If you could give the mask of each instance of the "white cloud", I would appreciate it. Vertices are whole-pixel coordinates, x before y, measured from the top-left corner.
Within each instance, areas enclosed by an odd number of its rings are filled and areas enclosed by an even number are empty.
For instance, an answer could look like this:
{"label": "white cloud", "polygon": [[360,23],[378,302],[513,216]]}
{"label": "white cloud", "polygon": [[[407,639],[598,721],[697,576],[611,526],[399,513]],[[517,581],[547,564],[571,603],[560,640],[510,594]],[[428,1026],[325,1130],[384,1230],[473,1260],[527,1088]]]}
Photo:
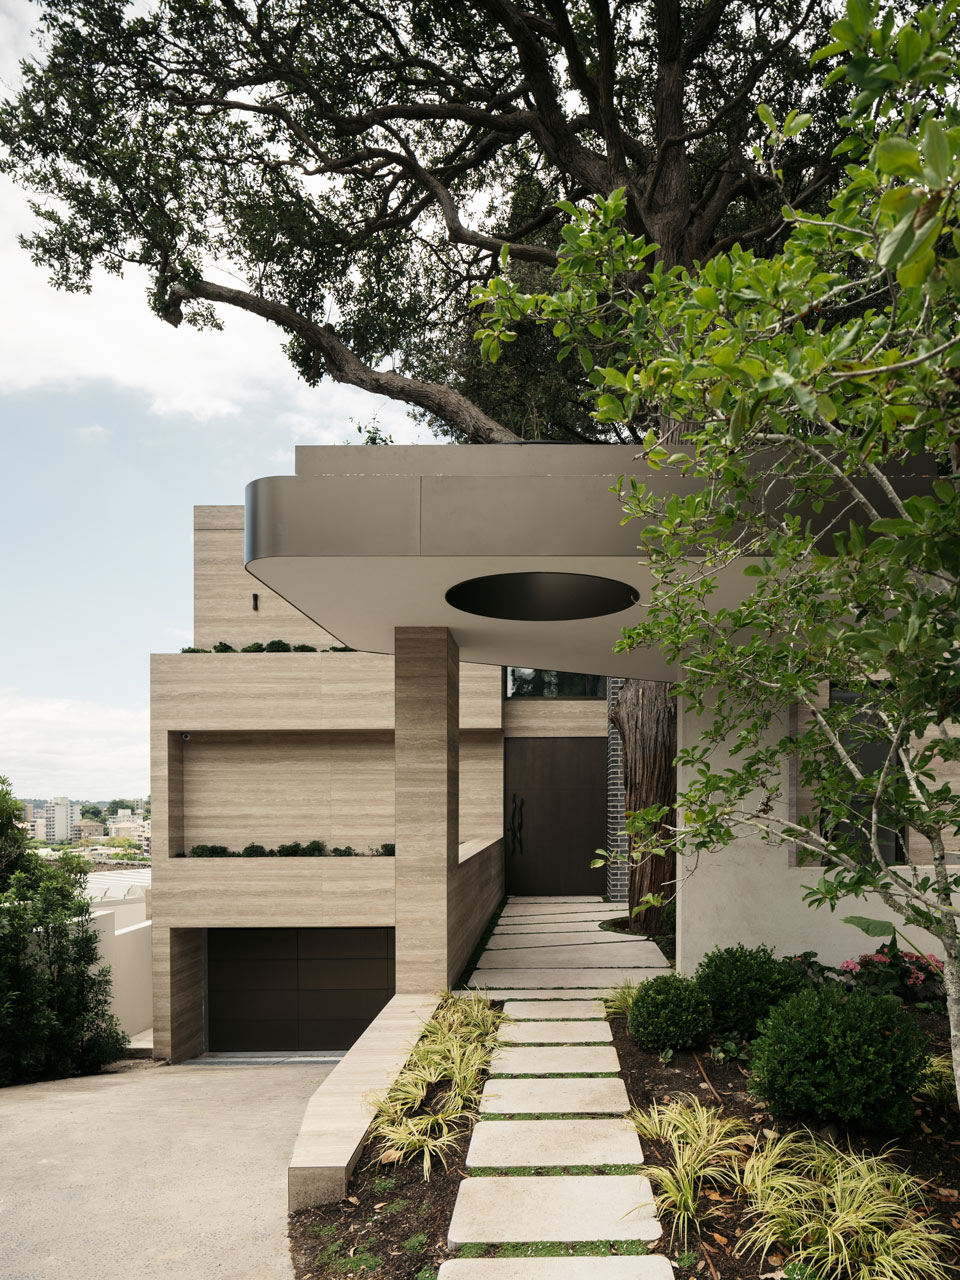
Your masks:
{"label": "white cloud", "polygon": [[116,795],[146,795],[149,789],[149,714],[146,708],[133,710],[90,701],[26,695],[14,687],[0,688],[0,772],[9,776],[15,794],[42,797],[65,794],[75,799],[100,798]]}
{"label": "white cloud", "polygon": [[92,444],[105,444],[111,434],[110,430],[100,425],[89,425],[91,426],[78,427],[74,428],[74,433],[81,441]]}

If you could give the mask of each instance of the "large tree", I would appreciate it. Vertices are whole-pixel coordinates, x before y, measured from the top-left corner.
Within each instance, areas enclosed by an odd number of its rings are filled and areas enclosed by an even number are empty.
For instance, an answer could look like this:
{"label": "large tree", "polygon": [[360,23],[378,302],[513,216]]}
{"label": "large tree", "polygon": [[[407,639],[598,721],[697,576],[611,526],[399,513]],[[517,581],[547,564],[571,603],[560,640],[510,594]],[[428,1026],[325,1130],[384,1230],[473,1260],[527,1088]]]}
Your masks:
{"label": "large tree", "polygon": [[[512,443],[523,438],[626,441],[641,440],[650,423],[646,415],[596,420],[583,399],[598,375],[589,364],[558,363],[564,336],[521,323],[492,374],[473,341],[470,290],[488,283],[504,254],[514,281],[532,291],[544,286],[558,262],[565,216],[557,201],[579,204],[623,189],[626,228],[658,246],[645,266],[703,263],[738,240],[766,253],[782,234],[782,196],[809,205],[831,185],[838,100],[813,86],[807,58],[825,35],[830,5],[808,0],[512,0],[163,0],[144,15],[122,0],[41,0],[41,54],[23,66],[23,89],[0,109],[0,166],[36,194],[37,229],[24,244],[62,289],[88,290],[95,268],[146,270],[154,312],[170,324],[214,325],[225,307],[246,310],[279,327],[298,374],[312,385],[327,377],[402,401],[458,441]],[[813,124],[785,153],[777,181],[754,162],[759,98],[783,112],[806,88]],[[665,686],[630,687],[617,714],[628,756],[638,761],[654,722],[669,726],[672,711]],[[655,768],[635,768],[627,808],[646,807],[640,780],[660,775],[670,800],[669,744],[661,741]]]}
{"label": "large tree", "polygon": [[[653,803],[638,823],[651,853],[678,847],[693,876],[698,856],[746,835],[814,867],[806,899],[826,908],[870,898],[886,907],[886,918],[846,917],[872,935],[940,941],[955,1075],[960,1090],[960,497],[960,112],[954,102],[960,59],[957,1],[903,15],[865,0],[850,0],[822,56],[840,59],[827,80],[847,85],[846,180],[824,217],[804,208],[785,210],[792,230],[781,251],[766,260],[736,245],[694,275],[682,268],[643,275],[651,247],[623,230],[628,205],[622,192],[573,217],[558,290],[532,297],[499,280],[488,288],[488,339],[501,336],[514,317],[567,326],[570,343],[604,361],[596,411],[603,417],[631,418],[637,401],[651,401],[679,430],[672,450],[650,432],[643,453],[667,483],[625,483],[624,506],[638,524],[653,583],[644,619],[623,633],[620,647],[658,646],[679,669],[678,686],[701,729],[679,755],[685,769],[676,819]],[[778,155],[807,120],[795,111],[780,119],[762,106],[768,136],[758,158],[776,180]],[[791,769],[812,803],[794,810],[785,794]]]}

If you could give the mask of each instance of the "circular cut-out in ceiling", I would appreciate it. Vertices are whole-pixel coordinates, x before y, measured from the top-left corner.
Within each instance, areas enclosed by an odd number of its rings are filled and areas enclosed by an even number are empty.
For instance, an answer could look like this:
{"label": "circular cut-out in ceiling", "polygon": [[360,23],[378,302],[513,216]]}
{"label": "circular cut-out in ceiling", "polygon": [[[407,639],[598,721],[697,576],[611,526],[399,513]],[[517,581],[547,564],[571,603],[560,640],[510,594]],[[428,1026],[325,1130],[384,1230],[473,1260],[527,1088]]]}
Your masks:
{"label": "circular cut-out in ceiling", "polygon": [[444,596],[448,604],[461,611],[484,617],[515,621],[568,621],[602,616],[622,611],[638,602],[639,593],[633,586],[613,579],[575,573],[530,571],[483,576],[464,581],[450,588]]}

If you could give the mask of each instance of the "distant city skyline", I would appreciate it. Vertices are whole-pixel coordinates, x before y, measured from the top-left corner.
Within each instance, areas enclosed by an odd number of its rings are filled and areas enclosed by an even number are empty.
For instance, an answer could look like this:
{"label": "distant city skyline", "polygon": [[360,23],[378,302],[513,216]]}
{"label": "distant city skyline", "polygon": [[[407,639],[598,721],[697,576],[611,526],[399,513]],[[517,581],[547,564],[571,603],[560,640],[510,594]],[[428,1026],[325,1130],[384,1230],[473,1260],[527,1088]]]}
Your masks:
{"label": "distant city skyline", "polygon": [[[432,440],[401,405],[330,383],[312,390],[300,381],[281,350],[284,335],[252,317],[230,316],[223,334],[172,329],[152,316],[145,301],[145,277],[97,278],[92,295],[58,294],[16,241],[33,223],[24,192],[0,178],[0,273],[8,297],[17,298],[16,318],[0,335],[0,441],[6,477],[0,532],[8,549],[0,642],[0,767],[17,795],[146,794],[149,790],[148,727],[148,661],[150,652],[173,652],[192,641],[192,507],[196,504],[242,504],[245,482],[260,475],[292,472],[294,444],[357,442],[356,426],[378,414],[381,427],[400,443]],[[27,0],[0,0],[0,79],[7,90],[18,83],[18,58],[30,52],[30,29],[39,13]]]}

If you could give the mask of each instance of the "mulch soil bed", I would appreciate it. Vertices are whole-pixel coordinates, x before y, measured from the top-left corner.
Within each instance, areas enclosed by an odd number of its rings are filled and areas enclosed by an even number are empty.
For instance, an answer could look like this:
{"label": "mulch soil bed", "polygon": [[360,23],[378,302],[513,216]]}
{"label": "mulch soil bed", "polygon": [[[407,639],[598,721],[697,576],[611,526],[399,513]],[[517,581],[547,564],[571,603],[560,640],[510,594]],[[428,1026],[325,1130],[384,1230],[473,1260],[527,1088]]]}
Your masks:
{"label": "mulch soil bed", "polygon": [[[328,1280],[351,1276],[374,1280],[434,1280],[441,1263],[452,1254],[446,1248],[447,1230],[464,1170],[463,1164],[469,1139],[467,1134],[449,1154],[447,1169],[436,1163],[430,1181],[424,1183],[420,1161],[386,1167],[377,1163],[372,1143],[364,1150],[345,1199],[336,1204],[294,1213],[289,1220],[291,1251],[297,1280]],[[640,1051],[628,1035],[622,1019],[611,1023],[630,1099],[641,1107],[681,1093],[693,1093],[708,1103],[720,1100],[724,1114],[744,1118],[757,1133],[777,1128],[774,1120],[748,1092],[744,1064],[716,1061],[707,1053],[678,1052],[667,1065],[655,1054]],[[928,1102],[917,1102],[914,1127],[896,1142],[897,1161],[923,1182],[934,1214],[955,1237],[960,1263],[960,1122],[955,1111],[945,1113]],[[782,1276],[783,1259],[774,1250],[764,1258],[733,1258],[733,1249],[743,1229],[744,1207],[731,1195],[710,1191],[700,1239],[689,1242],[690,1265],[675,1268],[678,1280],[758,1280]],[[931,1013],[916,1013],[937,1052],[948,1052],[946,1017]],[[668,1214],[663,1220],[664,1236],[650,1251],[666,1253],[676,1263],[681,1247],[670,1244],[671,1225]],[[850,1135],[854,1144],[878,1153],[888,1144],[867,1135]],[[663,1163],[663,1155],[649,1142],[644,1144],[647,1165]],[[551,1252],[580,1253],[585,1247],[572,1245]],[[497,1249],[474,1251],[496,1257]],[[606,1251],[618,1252],[615,1242]]]}

